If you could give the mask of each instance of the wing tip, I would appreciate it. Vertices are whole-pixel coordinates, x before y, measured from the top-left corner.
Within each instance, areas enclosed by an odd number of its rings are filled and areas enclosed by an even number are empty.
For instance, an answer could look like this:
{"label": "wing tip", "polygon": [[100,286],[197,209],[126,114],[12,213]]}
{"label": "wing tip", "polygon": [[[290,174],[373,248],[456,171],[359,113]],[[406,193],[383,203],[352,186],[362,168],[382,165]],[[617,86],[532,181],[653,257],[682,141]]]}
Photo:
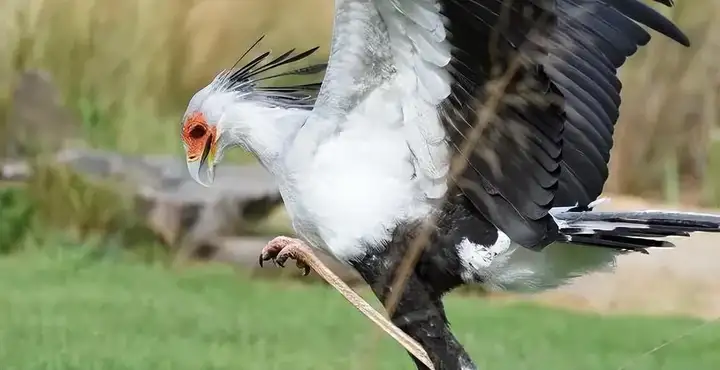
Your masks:
{"label": "wing tip", "polygon": [[[668,20],[672,27],[666,32],[659,31],[669,37],[675,41],[686,47],[691,47],[691,42],[688,36],[681,30],[676,26],[674,26],[672,21]],[[666,6],[667,7],[671,8],[675,6],[674,0],[653,0],[656,2]]]}

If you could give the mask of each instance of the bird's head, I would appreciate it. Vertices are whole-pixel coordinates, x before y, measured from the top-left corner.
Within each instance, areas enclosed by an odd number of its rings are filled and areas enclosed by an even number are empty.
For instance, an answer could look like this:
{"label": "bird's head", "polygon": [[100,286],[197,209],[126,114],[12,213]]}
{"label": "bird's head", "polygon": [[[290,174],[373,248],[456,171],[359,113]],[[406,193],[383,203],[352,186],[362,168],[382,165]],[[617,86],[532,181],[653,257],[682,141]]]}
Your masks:
{"label": "bird's head", "polygon": [[[233,67],[218,74],[213,81],[193,96],[183,117],[181,132],[182,140],[185,150],[188,169],[192,178],[201,185],[210,186],[214,181],[214,166],[220,161],[226,148],[239,145],[255,154],[272,152],[273,141],[280,140],[287,129],[293,129],[288,123],[288,117],[298,117],[292,112],[312,110],[320,85],[316,83],[288,86],[259,86],[261,81],[287,76],[315,75],[325,70],[326,64],[318,64],[269,75],[263,75],[280,67],[306,59],[315,52],[317,48],[296,54],[294,49],[271,60],[269,52],[265,52],[244,65],[238,67],[238,63],[263,39],[259,38],[243,55]],[[273,122],[278,123],[278,127],[273,127]]]}
{"label": "bird's head", "polygon": [[237,137],[238,130],[234,129],[242,124],[244,120],[236,112],[241,109],[242,100],[240,95],[234,91],[228,90],[221,85],[223,75],[220,75],[204,88],[197,92],[190,101],[182,120],[181,129],[181,138],[185,152],[188,170],[190,175],[195,181],[204,186],[212,185],[214,178],[214,168],[220,161],[226,148],[237,144],[242,138]]}
{"label": "bird's head", "polygon": [[209,121],[207,115],[201,111],[196,111],[186,115],[182,127],[182,140],[184,145],[188,170],[192,178],[201,185],[209,186],[213,183],[214,177],[214,167],[218,158],[218,143],[220,135],[218,128],[217,122]]}

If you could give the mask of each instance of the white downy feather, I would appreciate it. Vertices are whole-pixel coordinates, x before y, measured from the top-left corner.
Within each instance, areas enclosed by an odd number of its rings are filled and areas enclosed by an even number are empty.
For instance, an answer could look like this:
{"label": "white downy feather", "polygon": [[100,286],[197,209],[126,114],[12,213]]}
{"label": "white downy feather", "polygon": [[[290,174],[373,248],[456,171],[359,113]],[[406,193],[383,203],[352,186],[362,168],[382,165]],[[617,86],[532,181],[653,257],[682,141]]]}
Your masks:
{"label": "white downy feather", "polygon": [[565,243],[555,243],[548,246],[540,253],[524,248],[513,242],[502,232],[498,230],[498,239],[493,245],[487,246],[477,244],[465,239],[456,247],[462,265],[461,276],[466,283],[478,283],[489,291],[537,292],[558,287],[570,282],[575,278],[594,272],[612,270],[616,265],[616,258],[624,252],[615,249],[573,245]]}
{"label": "white downy feather", "polygon": [[[358,57],[352,51],[366,50],[366,40],[356,31],[353,38],[341,33],[361,28],[379,15],[387,30],[385,35],[374,35],[369,38],[384,38],[372,45],[372,53],[389,55],[387,67],[392,71],[382,83],[375,87],[339,122],[332,122],[333,111],[323,107],[323,101],[335,107],[343,105],[321,93],[316,110],[298,137],[300,149],[292,150],[286,183],[281,184],[283,196],[297,232],[316,246],[326,250],[339,259],[345,261],[363,254],[366,248],[388,239],[394,227],[400,222],[417,220],[429,216],[434,202],[446,194],[450,155],[438,110],[439,104],[449,96],[451,80],[446,68],[451,59],[450,46],[445,39],[444,21],[434,0],[374,0],[356,1],[344,0],[346,7],[339,10],[341,20],[344,12],[353,12],[352,24],[336,24],[335,48],[332,52],[325,83],[332,84],[334,76],[348,76],[353,71],[337,71],[345,65],[352,69],[363,63],[362,55]],[[316,143],[315,147],[306,147],[311,142]],[[351,86],[362,91],[364,86]]]}

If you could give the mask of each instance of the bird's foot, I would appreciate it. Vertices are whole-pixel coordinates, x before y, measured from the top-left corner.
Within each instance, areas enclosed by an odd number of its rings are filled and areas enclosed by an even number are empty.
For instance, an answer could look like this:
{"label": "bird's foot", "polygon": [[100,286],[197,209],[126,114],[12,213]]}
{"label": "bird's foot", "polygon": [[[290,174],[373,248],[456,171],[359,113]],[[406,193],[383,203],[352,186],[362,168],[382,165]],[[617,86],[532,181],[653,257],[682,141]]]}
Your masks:
{"label": "bird's foot", "polygon": [[288,259],[296,260],[296,266],[303,272],[303,276],[307,276],[310,271],[310,267],[306,261],[308,256],[312,255],[313,252],[307,244],[299,239],[279,236],[270,241],[263,249],[259,257],[259,264],[262,268],[264,262],[271,261],[283,268]]}

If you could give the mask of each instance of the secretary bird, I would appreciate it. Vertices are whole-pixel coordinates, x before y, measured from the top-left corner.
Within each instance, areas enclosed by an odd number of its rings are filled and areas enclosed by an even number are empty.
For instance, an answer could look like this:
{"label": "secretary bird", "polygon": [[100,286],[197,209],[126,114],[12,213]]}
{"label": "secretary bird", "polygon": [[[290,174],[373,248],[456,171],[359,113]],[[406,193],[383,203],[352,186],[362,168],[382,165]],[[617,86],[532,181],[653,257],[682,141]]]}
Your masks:
{"label": "secretary bird", "polygon": [[[451,332],[442,301],[443,295],[462,284],[480,284],[492,289],[535,290],[556,287],[586,273],[614,266],[617,255],[673,245],[661,238],[688,235],[694,231],[719,232],[720,216],[660,211],[624,212],[594,212],[607,177],[613,129],[619,113],[621,84],[615,74],[626,59],[651,40],[642,24],[688,47],[688,38],[671,22],[639,0],[337,0],[329,63],[265,74],[307,58],[318,48],[295,54],[294,49],[273,59],[265,52],[244,65],[226,70],[191,98],[181,126],[189,173],[197,182],[207,186],[213,183],[214,168],[229,147],[240,146],[252,153],[275,178],[298,238],[276,237],[261,251],[260,264],[271,260],[281,265],[294,258],[306,274],[311,266],[337,288],[363,312],[407,348],[419,369],[457,370],[477,369],[467,353]],[[320,249],[357,270],[390,312],[391,323],[365,303],[314,257],[311,247]],[[312,75],[326,71],[322,84],[266,87],[260,82],[289,75]],[[412,260],[404,276],[398,266]],[[415,250],[415,260],[403,258]],[[671,7],[671,0],[655,0]]]}

